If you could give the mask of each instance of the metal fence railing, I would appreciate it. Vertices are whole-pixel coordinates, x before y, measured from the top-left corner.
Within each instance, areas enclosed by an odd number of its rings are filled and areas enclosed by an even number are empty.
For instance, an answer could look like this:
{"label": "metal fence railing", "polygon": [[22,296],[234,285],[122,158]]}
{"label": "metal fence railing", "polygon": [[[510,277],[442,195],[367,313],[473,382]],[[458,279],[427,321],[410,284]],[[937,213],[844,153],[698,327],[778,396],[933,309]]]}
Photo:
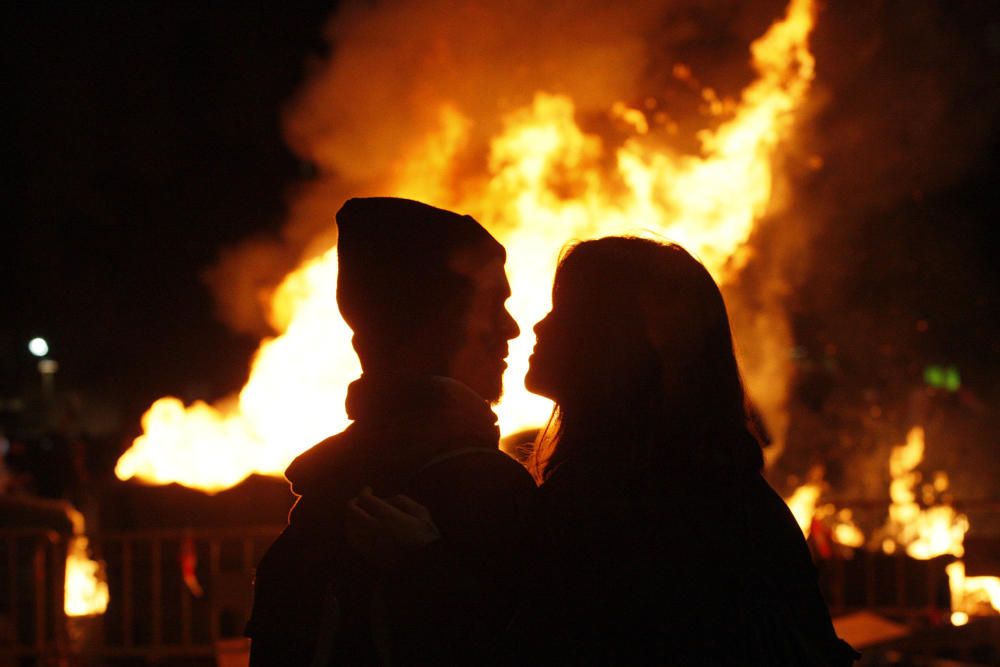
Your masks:
{"label": "metal fence railing", "polygon": [[[257,562],[284,526],[263,526],[216,529],[181,528],[109,532],[91,536],[92,557],[104,562],[111,600],[104,615],[68,618],[63,608],[66,555],[70,536],[49,530],[0,529],[0,666],[60,664],[73,657],[96,664],[132,658],[154,663],[183,657],[214,659],[218,665],[246,664],[247,643],[240,637],[250,610],[253,572]],[[924,561],[908,558],[901,552],[890,556],[858,549],[851,557],[817,560],[822,589],[834,615],[864,608],[898,618],[939,615],[946,619],[950,606],[945,566],[953,559],[948,556]]]}
{"label": "metal fence railing", "polygon": [[31,658],[41,666],[69,657],[90,658],[142,658],[152,663],[179,657],[215,656],[219,665],[245,663],[246,643],[240,638],[250,610],[253,570],[260,557],[283,527],[279,525],[247,528],[215,529],[168,529],[106,533],[90,539],[94,557],[104,562],[111,600],[104,615],[67,617],[63,608],[66,558],[69,537],[52,531],[0,531],[0,667]]}
{"label": "metal fence railing", "polygon": [[0,531],[0,656],[0,660],[32,656],[39,658],[54,658],[64,653],[68,645],[68,637],[63,610],[63,581],[66,553],[66,541],[58,532],[40,529],[14,529]]}
{"label": "metal fence railing", "polygon": [[156,659],[170,655],[210,655],[220,651],[220,642],[235,639],[237,645],[249,613],[253,572],[257,562],[282,527],[266,526],[257,528],[156,530],[104,534],[100,537],[101,555],[107,565],[111,602],[103,619],[101,650],[106,655],[142,655]]}

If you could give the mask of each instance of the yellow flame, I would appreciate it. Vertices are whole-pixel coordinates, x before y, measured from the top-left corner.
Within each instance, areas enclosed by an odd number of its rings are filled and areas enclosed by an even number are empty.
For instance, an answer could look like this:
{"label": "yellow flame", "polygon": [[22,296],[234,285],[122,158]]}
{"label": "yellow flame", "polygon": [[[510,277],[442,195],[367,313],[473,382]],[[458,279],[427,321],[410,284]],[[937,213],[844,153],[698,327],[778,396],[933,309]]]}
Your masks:
{"label": "yellow flame", "polygon": [[[890,493],[891,503],[884,531],[887,536],[882,549],[887,553],[893,553],[897,546],[905,547],[908,555],[914,558],[924,560],[947,554],[961,557],[964,553],[964,537],[969,527],[968,519],[948,505],[940,504],[923,509],[916,501],[916,487],[920,481],[920,475],[915,469],[923,459],[925,450],[924,430],[919,426],[909,430],[905,444],[893,448],[890,458]],[[931,489],[940,493],[947,490],[947,475],[937,474]],[[886,548],[886,543],[891,543],[892,547]]]}
{"label": "yellow flame", "polygon": [[831,503],[816,507],[823,491],[822,468],[817,466],[810,474],[812,480],[798,487],[785,501],[806,538],[810,537],[814,519],[818,519],[830,528],[830,536],[835,543],[854,548],[861,547],[865,541],[864,534],[854,522],[851,510],[845,508],[839,510]]}
{"label": "yellow flame", "polygon": [[67,616],[86,616],[103,614],[106,610],[109,602],[109,592],[102,563],[91,559],[89,555],[89,539],[83,535],[85,528],[83,515],[73,508],[68,508],[67,512],[73,524],[74,534],[68,543],[65,570],[64,595],[64,610]]}
{"label": "yellow flame", "polygon": [[967,577],[964,563],[960,560],[946,566],[946,571],[948,575],[951,595],[952,617],[952,623],[956,625],[963,625],[967,623],[970,615],[981,615],[985,613],[1000,612],[1000,577],[990,576]]}
{"label": "yellow flame", "polygon": [[[908,556],[924,560],[947,554],[961,557],[964,553],[964,537],[969,528],[968,518],[947,505],[936,505],[923,509],[916,503],[915,488],[921,478],[915,470],[923,459],[925,451],[924,429],[915,426],[908,432],[906,442],[892,449],[890,456],[890,494],[892,502],[886,524],[882,529],[881,547],[884,553],[891,555],[904,547]],[[863,532],[853,523],[851,510],[845,508],[838,511],[831,503],[816,508],[822,493],[822,471],[815,469],[810,473],[811,481],[798,487],[786,501],[805,536],[809,537],[814,518],[832,523],[832,537],[837,543],[856,548],[861,547],[866,541]],[[946,566],[951,598],[951,623],[956,626],[966,625],[972,616],[1000,612],[1000,577],[990,576],[966,577],[964,561],[958,560]],[[947,474],[939,471],[934,474],[932,483],[924,486],[924,494],[941,494],[947,491],[949,484]]]}
{"label": "yellow flame", "polygon": [[142,418],[143,432],[116,465],[116,475],[123,480],[134,476],[157,485],[174,482],[213,493],[236,485],[253,472],[278,475],[299,452],[323,438],[342,429],[349,423],[343,408],[348,382],[360,374],[360,366],[351,344],[351,331],[337,314],[335,289],[337,265],[335,250],[330,250],[289,274],[276,291],[272,301],[271,320],[282,335],[263,341],[257,352],[249,381],[240,393],[238,400],[212,406],[199,401],[186,408],[178,398],[159,398]]}
{"label": "yellow flame", "polygon": [[819,498],[821,489],[818,483],[808,483],[796,488],[791,497],[786,499],[786,503],[791,511],[804,535],[808,538],[810,534],[811,526],[817,502]]}
{"label": "yellow flame", "polygon": [[[925,448],[924,429],[915,426],[909,432],[905,443],[892,449],[890,461],[890,494],[892,502],[884,530],[883,550],[890,555],[903,546],[910,557],[924,560],[948,554],[961,558],[964,554],[964,537],[969,528],[969,519],[946,504],[935,504],[924,509],[917,504],[915,489],[921,478],[915,469],[923,459]],[[947,565],[952,610],[951,621],[956,626],[967,624],[971,616],[1000,610],[1000,578],[989,576],[965,577],[965,563],[959,560]],[[931,483],[924,486],[925,502],[947,491],[949,484],[947,474],[936,472]]]}
{"label": "yellow flame", "polygon": [[865,536],[858,526],[854,524],[851,511],[847,509],[842,509],[836,516],[836,522],[833,529],[833,538],[835,542],[853,548],[859,548],[865,544]]}
{"label": "yellow flame", "polygon": [[[630,130],[630,136],[614,149],[578,125],[572,99],[539,91],[531,103],[504,116],[492,141],[485,171],[455,186],[456,163],[473,121],[452,103],[439,108],[439,127],[403,158],[383,191],[473,213],[506,245],[513,296],[508,304],[523,333],[512,343],[505,380],[506,394],[497,411],[504,434],[543,424],[552,404],[525,391],[522,385],[534,339],[531,327],[549,308],[549,287],[560,249],[573,239],[624,233],[650,234],[678,242],[700,257],[717,279],[723,280],[745,260],[745,245],[755,222],[771,204],[775,151],[791,134],[794,111],[803,104],[815,71],[807,40],[814,24],[813,0],[791,0],[785,16],[750,46],[757,77],[735,102],[712,106],[724,116],[715,129],[699,133],[700,155],[682,155],[669,147],[676,124],[652,125],[642,110],[609,99],[608,113]],[[210,492],[230,487],[254,472],[279,475],[296,454],[347,425],[342,405],[347,384],[359,374],[358,363],[350,345],[350,332],[340,318],[335,303],[336,255],[332,249],[288,275],[273,297],[271,313],[279,335],[260,344],[248,382],[237,399],[212,406],[199,402],[187,407],[173,397],[157,400],[143,418],[143,433],[117,463],[117,477],[161,484],[173,481]]]}

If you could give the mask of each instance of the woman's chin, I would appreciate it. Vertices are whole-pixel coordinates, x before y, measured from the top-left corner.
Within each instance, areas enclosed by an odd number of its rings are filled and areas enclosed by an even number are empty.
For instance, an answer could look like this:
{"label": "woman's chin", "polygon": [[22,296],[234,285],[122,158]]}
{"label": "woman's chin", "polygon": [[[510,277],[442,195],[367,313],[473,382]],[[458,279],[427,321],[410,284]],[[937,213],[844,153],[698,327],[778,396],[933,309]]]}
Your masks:
{"label": "woman's chin", "polygon": [[531,360],[529,360],[529,366],[523,381],[524,387],[530,392],[537,393],[536,371]]}
{"label": "woman's chin", "polygon": [[524,379],[524,387],[530,392],[547,398],[551,398],[547,385],[540,376],[536,368],[530,365]]}

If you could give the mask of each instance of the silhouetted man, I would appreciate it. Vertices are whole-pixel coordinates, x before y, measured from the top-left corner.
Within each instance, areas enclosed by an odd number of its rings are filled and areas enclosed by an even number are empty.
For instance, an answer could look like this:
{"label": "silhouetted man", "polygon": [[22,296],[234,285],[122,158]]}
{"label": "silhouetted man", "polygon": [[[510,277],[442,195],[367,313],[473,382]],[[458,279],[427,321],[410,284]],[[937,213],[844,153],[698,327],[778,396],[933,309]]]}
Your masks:
{"label": "silhouetted man", "polygon": [[[299,456],[285,472],[298,498],[286,529],[266,553],[256,572],[254,609],[246,633],[252,638],[251,665],[471,664],[484,662],[510,613],[514,546],[534,483],[521,466],[498,450],[498,428],[488,403],[498,400],[508,343],[519,331],[504,304],[511,292],[504,272],[505,250],[475,219],[400,198],[350,199],[337,214],[339,271],[337,291],[339,309],[354,332],[353,342],[364,372],[349,388],[346,406],[354,424]],[[367,486],[381,497],[404,493],[430,509],[442,539],[384,569],[351,547],[349,501]]]}

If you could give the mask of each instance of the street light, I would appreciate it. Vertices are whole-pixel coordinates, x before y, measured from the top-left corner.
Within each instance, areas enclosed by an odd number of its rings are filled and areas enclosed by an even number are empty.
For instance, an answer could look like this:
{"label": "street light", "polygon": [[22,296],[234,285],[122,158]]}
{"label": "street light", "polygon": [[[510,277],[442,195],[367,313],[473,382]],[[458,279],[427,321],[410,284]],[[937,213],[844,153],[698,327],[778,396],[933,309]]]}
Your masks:
{"label": "street light", "polygon": [[43,337],[35,337],[29,341],[28,348],[32,355],[39,358],[37,366],[41,379],[43,396],[47,402],[54,396],[54,378],[55,374],[58,370],[58,364],[54,359],[46,358],[50,350],[48,342]]}
{"label": "street light", "polygon": [[35,337],[29,341],[28,346],[29,351],[36,357],[43,357],[48,354],[50,348],[46,340],[40,337]]}

